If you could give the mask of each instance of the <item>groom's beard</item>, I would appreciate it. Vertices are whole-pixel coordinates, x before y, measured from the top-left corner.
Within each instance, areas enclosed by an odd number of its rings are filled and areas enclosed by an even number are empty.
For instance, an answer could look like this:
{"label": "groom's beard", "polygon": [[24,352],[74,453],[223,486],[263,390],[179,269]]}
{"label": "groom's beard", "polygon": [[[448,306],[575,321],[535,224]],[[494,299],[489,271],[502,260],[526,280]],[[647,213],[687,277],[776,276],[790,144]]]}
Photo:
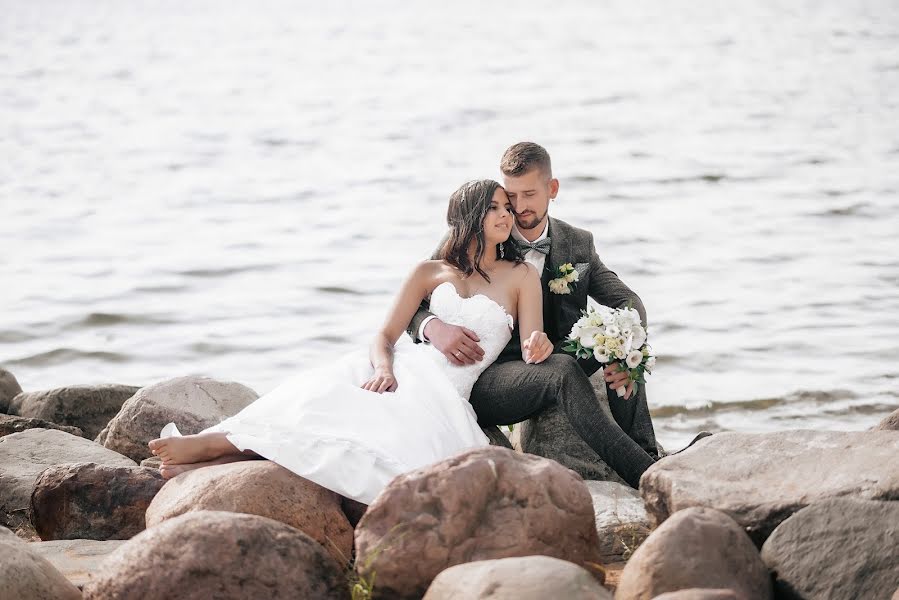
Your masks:
{"label": "groom's beard", "polygon": [[533,229],[541,224],[546,217],[547,213],[546,212],[541,215],[534,214],[524,217],[516,214],[516,224],[518,228],[528,230]]}

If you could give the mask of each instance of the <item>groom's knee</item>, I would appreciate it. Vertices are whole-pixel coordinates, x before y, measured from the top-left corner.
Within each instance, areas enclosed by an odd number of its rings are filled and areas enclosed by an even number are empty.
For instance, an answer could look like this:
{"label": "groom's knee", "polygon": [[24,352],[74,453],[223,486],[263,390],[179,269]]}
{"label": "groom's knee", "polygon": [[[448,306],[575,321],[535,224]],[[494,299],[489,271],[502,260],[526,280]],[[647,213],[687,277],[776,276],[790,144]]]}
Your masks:
{"label": "groom's knee", "polygon": [[552,376],[557,382],[561,388],[570,380],[574,378],[586,378],[575,357],[568,354],[552,354],[543,363],[550,371]]}

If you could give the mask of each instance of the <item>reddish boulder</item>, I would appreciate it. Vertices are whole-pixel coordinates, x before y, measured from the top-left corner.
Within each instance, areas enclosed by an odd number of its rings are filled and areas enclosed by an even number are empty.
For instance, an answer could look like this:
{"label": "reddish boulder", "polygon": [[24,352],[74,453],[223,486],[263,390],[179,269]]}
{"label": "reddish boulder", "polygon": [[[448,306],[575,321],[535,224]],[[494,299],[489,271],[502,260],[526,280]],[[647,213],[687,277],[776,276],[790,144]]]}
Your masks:
{"label": "reddish boulder", "polygon": [[22,432],[0,437],[0,524],[14,529],[22,527],[32,530],[28,516],[31,497],[37,477],[44,469],[56,465],[77,462],[92,462],[113,466],[136,466],[133,461],[92,441],[57,430],[43,429],[29,429]]}
{"label": "reddish boulder", "polygon": [[347,596],[347,583],[339,567],[317,542],[298,530],[277,521],[254,515],[211,511],[195,511],[174,518],[142,532],[112,552],[84,587],[84,599],[89,600],[204,600],[210,598],[225,600],[253,598],[285,599],[306,598],[344,600]]}
{"label": "reddish boulder", "polygon": [[678,512],[670,517],[643,542],[630,558],[621,575],[616,592],[616,600],[650,600],[663,593],[693,588],[714,589],[728,589],[753,600],[764,600],[773,598],[769,573],[751,540],[735,521],[721,511],[705,508],[690,508]]}
{"label": "reddish boulder", "polygon": [[249,460],[201,468],[186,472],[168,481],[155,497],[146,512],[146,527],[153,527],[162,522],[190,511],[209,510],[253,514],[280,521],[302,531],[317,541],[343,566],[352,558],[353,530],[341,508],[340,496],[295,474],[275,463],[263,460]]}
{"label": "reddish boulder", "polygon": [[537,555],[554,557],[591,569],[600,561],[599,543],[590,493],[579,475],[551,460],[491,446],[473,450],[395,478],[369,507],[356,529],[356,566],[359,576],[365,579],[376,575],[375,595],[393,598],[420,598],[440,571],[458,564],[480,560]]}
{"label": "reddish boulder", "polygon": [[31,498],[31,522],[42,540],[59,540],[88,539],[95,540],[128,539],[145,529],[144,514],[150,502],[165,482],[157,469],[137,467],[117,467],[92,463],[76,463],[49,467],[38,476]]}

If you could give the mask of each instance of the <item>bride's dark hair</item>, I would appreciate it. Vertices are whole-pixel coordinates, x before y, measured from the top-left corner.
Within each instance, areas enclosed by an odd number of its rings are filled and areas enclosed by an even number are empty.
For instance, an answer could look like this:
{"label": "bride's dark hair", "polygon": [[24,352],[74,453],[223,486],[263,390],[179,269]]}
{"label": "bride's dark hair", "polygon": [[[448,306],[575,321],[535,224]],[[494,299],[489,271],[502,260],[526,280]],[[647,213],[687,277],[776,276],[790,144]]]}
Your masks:
{"label": "bride's dark hair", "polygon": [[[501,189],[501,184],[492,180],[478,180],[465,183],[451,195],[447,213],[447,222],[450,227],[449,235],[441,251],[441,258],[461,271],[465,277],[476,271],[489,282],[489,276],[479,267],[486,250],[483,228],[484,219],[497,189]],[[522,253],[511,237],[491,250],[497,253],[498,259],[519,263],[524,262]],[[468,252],[472,240],[476,240],[476,249],[473,263],[469,257]]]}

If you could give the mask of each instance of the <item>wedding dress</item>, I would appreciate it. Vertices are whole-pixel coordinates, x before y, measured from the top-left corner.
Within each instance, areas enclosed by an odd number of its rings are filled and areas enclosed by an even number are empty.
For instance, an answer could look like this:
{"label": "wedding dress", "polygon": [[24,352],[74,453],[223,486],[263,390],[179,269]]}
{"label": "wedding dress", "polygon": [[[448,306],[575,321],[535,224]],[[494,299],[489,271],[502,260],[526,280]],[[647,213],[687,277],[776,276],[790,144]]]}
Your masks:
{"label": "wedding dress", "polygon": [[512,318],[501,305],[484,295],[461,297],[452,283],[446,281],[433,289],[429,310],[446,323],[467,327],[478,335],[484,354],[483,360],[472,365],[454,366],[436,349],[426,344],[398,343],[395,348],[394,371],[398,385],[396,392],[378,394],[359,387],[374,374],[367,350],[359,350],[329,364],[304,370],[225,421],[203,432],[225,432],[229,441],[240,450],[251,450],[305,478],[352,499],[369,504],[395,476],[438,461],[471,448],[489,444],[468,401],[472,387],[482,371],[494,361],[511,338]]}

